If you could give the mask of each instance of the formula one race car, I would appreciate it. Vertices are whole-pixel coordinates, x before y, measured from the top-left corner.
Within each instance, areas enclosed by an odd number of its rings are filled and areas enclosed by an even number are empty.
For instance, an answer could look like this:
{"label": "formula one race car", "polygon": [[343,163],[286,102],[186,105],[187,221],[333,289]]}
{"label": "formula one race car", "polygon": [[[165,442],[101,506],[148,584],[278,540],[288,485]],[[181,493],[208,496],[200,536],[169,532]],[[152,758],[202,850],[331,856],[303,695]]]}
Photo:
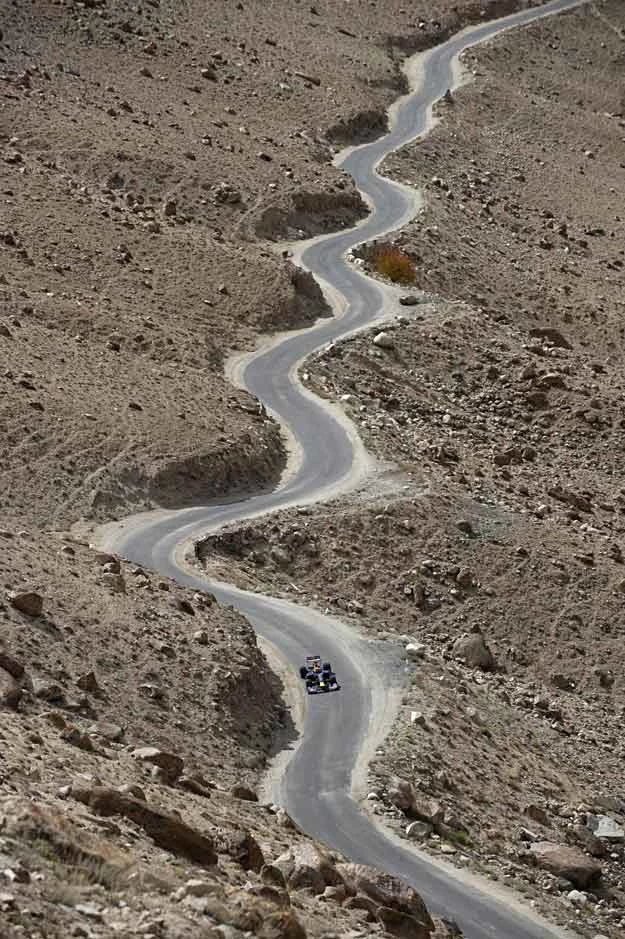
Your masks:
{"label": "formula one race car", "polygon": [[322,663],[320,655],[306,656],[306,664],[300,667],[300,677],[306,682],[306,690],[309,695],[338,691],[340,687],[329,662]]}

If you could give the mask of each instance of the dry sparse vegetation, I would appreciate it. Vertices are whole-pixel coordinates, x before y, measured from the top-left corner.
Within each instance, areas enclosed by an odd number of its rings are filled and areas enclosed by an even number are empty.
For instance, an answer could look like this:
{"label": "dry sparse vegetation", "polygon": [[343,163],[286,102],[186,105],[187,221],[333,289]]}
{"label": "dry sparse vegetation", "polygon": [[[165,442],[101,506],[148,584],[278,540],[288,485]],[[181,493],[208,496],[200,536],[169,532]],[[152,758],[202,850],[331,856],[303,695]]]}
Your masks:
{"label": "dry sparse vegetation", "polygon": [[372,266],[377,273],[396,283],[407,285],[414,283],[416,275],[416,266],[414,260],[397,246],[392,244],[386,244],[376,247],[372,253]]}

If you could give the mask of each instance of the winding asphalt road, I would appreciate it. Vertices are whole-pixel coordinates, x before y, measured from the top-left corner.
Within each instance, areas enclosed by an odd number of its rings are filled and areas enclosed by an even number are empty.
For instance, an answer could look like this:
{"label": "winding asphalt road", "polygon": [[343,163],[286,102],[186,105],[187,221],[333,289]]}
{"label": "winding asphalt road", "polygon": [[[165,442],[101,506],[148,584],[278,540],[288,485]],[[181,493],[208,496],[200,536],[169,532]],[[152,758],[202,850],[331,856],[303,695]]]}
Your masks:
{"label": "winding asphalt road", "polygon": [[[236,502],[227,502],[171,512],[149,513],[108,526],[99,533],[100,544],[197,590],[207,589],[207,580],[195,574],[184,558],[184,545],[221,526],[289,506],[313,502],[353,487],[366,472],[368,459],[353,427],[337,409],[313,396],[298,382],[297,369],[308,355],[391,314],[396,294],[344,262],[345,253],[357,245],[402,227],[419,209],[415,193],[377,174],[376,168],[385,156],[429,130],[432,105],[459,79],[458,56],[462,51],[503,31],[579,5],[581,0],[558,0],[466,31],[408,63],[415,90],[391,108],[391,131],[377,141],[342,153],[336,163],[353,178],[373,210],[365,221],[351,230],[315,239],[297,250],[297,263],[316,274],[340,315],[279,339],[243,361],[236,377],[278,419],[294,444],[292,466],[278,490]],[[294,667],[312,650],[331,660],[343,685],[340,693],[308,700],[302,736],[274,795],[304,830],[357,861],[377,866],[413,884],[434,912],[457,920],[469,939],[551,939],[564,933],[541,921],[509,895],[493,895],[493,885],[460,873],[399,842],[375,826],[359,808],[351,793],[355,766],[388,725],[392,709],[390,689],[402,688],[403,668],[396,648],[358,638],[350,628],[331,618],[284,601],[213,583],[208,586],[221,603],[232,605],[249,618],[260,636],[272,643]]]}

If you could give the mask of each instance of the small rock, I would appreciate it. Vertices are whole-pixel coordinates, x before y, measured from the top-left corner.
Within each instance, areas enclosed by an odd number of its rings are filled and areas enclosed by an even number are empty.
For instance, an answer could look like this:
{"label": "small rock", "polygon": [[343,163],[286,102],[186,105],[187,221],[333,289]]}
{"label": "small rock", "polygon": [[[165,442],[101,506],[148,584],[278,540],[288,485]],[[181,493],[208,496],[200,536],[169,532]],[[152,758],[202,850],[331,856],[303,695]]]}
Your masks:
{"label": "small rock", "polygon": [[80,676],[76,679],[76,685],[83,691],[93,694],[99,694],[101,690],[95,674],[92,670]]}
{"label": "small rock", "polygon": [[0,669],[0,705],[14,710],[18,708],[22,695],[22,687],[15,678],[3,669]]}
{"label": "small rock", "polygon": [[33,617],[37,617],[41,615],[43,611],[43,597],[38,593],[34,591],[11,591],[8,595],[8,599],[11,605],[26,615]]}
{"label": "small rock", "polygon": [[126,592],[126,584],[122,574],[104,571],[99,578],[99,583],[103,586],[109,589],[112,593],[123,594]]}
{"label": "small rock", "polygon": [[65,691],[57,682],[34,678],[32,682],[32,686],[33,694],[39,699],[53,703],[65,703]]}
{"label": "small rock", "polygon": [[538,842],[531,845],[530,849],[536,861],[537,866],[548,871],[558,877],[563,877],[582,890],[598,881],[601,875],[601,867],[591,858],[575,847],[548,842]]}
{"label": "small rock", "polygon": [[99,736],[107,740],[114,742],[118,742],[123,738],[124,732],[123,728],[116,724],[104,721],[98,721],[87,728],[87,733],[91,735]]}
{"label": "small rock", "polygon": [[254,802],[258,802],[258,795],[250,788],[241,784],[236,784],[230,790],[230,795],[241,800]]}
{"label": "small rock", "polygon": [[573,905],[578,907],[582,907],[588,902],[588,898],[587,894],[582,891],[576,890],[572,890],[567,893],[567,897]]}
{"label": "small rock", "polygon": [[423,840],[427,839],[433,830],[433,826],[426,822],[422,821],[415,821],[407,824],[405,831],[408,838],[422,841]]}
{"label": "small rock", "polygon": [[393,350],[395,347],[395,343],[392,337],[389,333],[383,331],[375,335],[372,342],[377,347],[389,350]]}
{"label": "small rock", "polygon": [[598,838],[610,842],[621,842],[625,841],[625,829],[612,818],[606,815],[597,815],[589,814],[586,823],[589,830]]}
{"label": "small rock", "polygon": [[456,639],[452,647],[452,654],[454,658],[462,660],[470,667],[479,668],[485,671],[496,669],[496,662],[493,655],[480,632],[468,634],[465,633]]}
{"label": "small rock", "polygon": [[174,781],[182,774],[184,763],[183,759],[178,756],[158,749],[158,748],[148,746],[134,750],[131,755],[135,759],[158,767],[168,781]]}

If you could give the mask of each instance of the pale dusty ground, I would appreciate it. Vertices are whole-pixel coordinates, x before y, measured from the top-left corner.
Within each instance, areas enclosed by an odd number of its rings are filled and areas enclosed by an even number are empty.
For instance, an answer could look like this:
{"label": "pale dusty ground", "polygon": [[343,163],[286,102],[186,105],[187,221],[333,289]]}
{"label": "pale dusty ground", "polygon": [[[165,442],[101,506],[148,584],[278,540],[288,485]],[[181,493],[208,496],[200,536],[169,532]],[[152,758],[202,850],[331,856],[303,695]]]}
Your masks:
{"label": "pale dusty ground", "polygon": [[330,164],[326,136],[341,118],[372,111],[378,114],[356,123],[361,134],[397,94],[401,48],[430,44],[463,17],[479,17],[476,4],[463,2],[450,17],[446,1],[417,5],[353,3],[281,3],[167,2],[131,7],[115,0],[87,5],[39,1],[7,6],[0,52],[2,111],[2,322],[0,380],[5,447],[2,456],[3,510],[42,525],[64,526],[81,514],[102,519],[155,504],[175,504],[277,481],[283,461],[274,427],[246,412],[252,404],[225,384],[221,371],[225,353],[251,344],[258,332],[304,324],[325,311],[321,296],[255,237],[329,229],[363,213],[358,198]]}
{"label": "pale dusty ground", "polygon": [[[584,844],[583,811],[604,811],[623,822],[621,725],[624,711],[622,601],[623,494],[620,481],[622,370],[624,60],[622,5],[608,2],[507,36],[464,59],[477,78],[439,110],[443,121],[428,140],[393,157],[384,168],[398,179],[426,187],[426,212],[396,239],[417,262],[417,285],[445,300],[397,312],[410,318],[393,326],[391,351],[372,345],[373,333],[343,344],[307,367],[312,388],[343,401],[373,453],[396,461],[403,494],[366,505],[350,501],[281,516],[209,543],[210,564],[238,579],[343,612],[365,629],[423,641],[425,662],[415,666],[404,715],[372,769],[372,787],[393,824],[406,826],[404,814],[388,804],[394,776],[411,781],[422,806],[433,796],[466,834],[450,844],[458,862],[489,871],[533,896],[554,918],[578,924],[584,934],[620,936],[624,927],[623,846],[601,860],[604,886],[589,893],[580,910],[567,895],[572,885],[536,871],[519,836],[521,827],[552,841]],[[501,670],[492,675],[453,661],[453,640],[475,627],[481,630]],[[444,841],[428,840],[431,850],[445,850]]]}
{"label": "pale dusty ground", "polygon": [[[272,887],[270,873],[247,872],[238,833],[250,830],[270,862],[291,842],[304,843],[283,817],[228,793],[233,782],[255,786],[276,741],[290,730],[278,688],[242,619],[129,565],[108,572],[87,545],[68,545],[58,534],[79,519],[102,520],[153,505],[171,506],[276,482],[285,461],[276,427],[221,376],[226,354],[252,346],[262,331],[306,324],[327,310],[315,286],[289,268],[263,239],[323,231],[359,217],[364,209],[346,181],[329,165],[330,148],[380,130],[382,111],[402,87],[398,68],[403,52],[421,48],[481,14],[478,3],[368,3],[184,2],[33,2],[4,4],[0,25],[0,206],[0,462],[2,530],[2,696],[15,694],[6,665],[26,669],[19,707],[2,707],[2,819],[0,908],[9,936],[231,936],[302,936],[304,928],[312,935],[370,935],[383,929],[360,902],[320,901],[305,890]],[[157,849],[138,822],[99,814],[67,793],[71,782],[80,787],[139,785],[150,804],[181,815],[196,834],[211,836],[219,853],[219,867],[200,871],[173,844]],[[142,744],[183,759],[186,773],[200,772],[202,795],[166,783],[130,755]],[[7,592],[28,587],[43,595],[44,615],[27,618],[12,607]],[[182,899],[176,888],[195,875],[205,896]],[[112,724],[118,741],[89,732],[96,722]],[[515,3],[487,4],[488,11],[513,9]]]}

